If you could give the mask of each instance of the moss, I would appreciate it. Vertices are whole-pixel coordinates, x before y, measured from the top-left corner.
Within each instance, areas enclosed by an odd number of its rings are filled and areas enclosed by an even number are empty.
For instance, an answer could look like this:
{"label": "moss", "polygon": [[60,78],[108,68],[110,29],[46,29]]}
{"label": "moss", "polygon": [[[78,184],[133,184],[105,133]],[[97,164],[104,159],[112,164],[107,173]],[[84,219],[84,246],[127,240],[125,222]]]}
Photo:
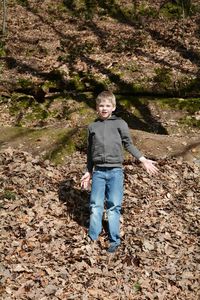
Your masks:
{"label": "moss", "polygon": [[25,7],[29,6],[28,0],[16,0],[18,4]]}
{"label": "moss", "polygon": [[[138,83],[137,84],[129,83],[123,83],[125,84],[120,84],[120,86],[116,88],[115,94],[125,94],[132,95],[140,93],[141,95],[141,93],[145,93],[146,92],[145,88],[142,84]],[[123,82],[123,79],[122,80]]]}
{"label": "moss", "polygon": [[152,7],[144,3],[142,3],[138,8],[138,14],[142,16],[151,17],[157,17],[158,15],[158,11]]}
{"label": "moss", "polygon": [[[64,2],[66,1],[62,1],[62,3],[59,3],[56,8],[58,12],[60,13],[64,13],[68,12],[68,11],[67,7],[66,7]],[[53,7],[51,6],[53,5],[48,5],[48,10],[49,14],[55,14],[55,8]]]}
{"label": "moss", "polygon": [[79,73],[74,75],[70,81],[70,83],[68,87],[71,90],[75,90],[80,93],[81,92],[85,94],[86,94],[87,91],[93,91],[94,93],[98,93],[103,90],[105,89],[109,89],[111,87],[112,83],[112,78],[103,78],[103,79],[98,75],[94,75],[89,73],[79,72]]}
{"label": "moss", "polygon": [[75,150],[75,146],[73,142],[69,142],[67,146],[68,147],[63,147],[61,148],[57,151],[50,151],[45,157],[45,159],[49,159],[51,161],[56,165],[62,164],[64,162],[65,158],[65,156],[72,154]]}
{"label": "moss", "polygon": [[17,85],[23,89],[32,88],[33,86],[33,82],[31,80],[23,78],[19,78],[18,80],[18,84]]}
{"label": "moss", "polygon": [[8,128],[2,128],[1,132],[0,143],[12,141],[13,142],[23,144],[24,149],[28,149],[35,155],[39,155],[43,159],[47,159],[51,160],[54,164],[60,164],[64,162],[66,156],[72,153],[78,149],[86,149],[87,132],[86,128],[79,128],[77,127],[73,129],[59,128],[32,129],[14,127]]}
{"label": "moss", "polygon": [[16,115],[16,114],[25,110],[34,105],[35,99],[31,96],[20,93],[13,93],[11,97],[11,105],[9,109],[11,115]]}
{"label": "moss", "polygon": [[87,146],[87,128],[80,128],[80,129],[77,133],[75,137],[75,144],[76,150],[77,150],[81,151],[86,150]]}
{"label": "moss", "polygon": [[130,64],[126,66],[126,70],[128,70],[132,72],[136,72],[139,71],[139,67],[136,63],[132,62]]}
{"label": "moss", "polygon": [[[117,96],[117,102],[125,109],[123,110],[135,115],[133,116],[139,119],[144,119],[143,110],[141,110],[141,106],[143,107],[148,104],[149,99],[145,98],[139,98],[135,96],[136,97],[130,96]],[[138,104],[139,102],[139,106]]]}
{"label": "moss", "polygon": [[124,98],[119,98],[118,96],[118,102],[125,108],[129,110],[133,109],[132,108],[132,101],[128,100],[130,99]]}
{"label": "moss", "polygon": [[168,2],[164,5],[163,6],[160,11],[160,15],[162,15],[167,18],[180,18],[180,17],[182,13],[182,11],[180,7],[175,3],[172,3]]}
{"label": "moss", "polygon": [[134,284],[133,288],[137,294],[139,292],[142,290],[142,286],[141,285],[138,281]]}
{"label": "moss", "polygon": [[48,118],[49,114],[47,109],[46,109],[44,104],[41,104],[36,101],[35,100],[32,96],[26,95],[25,94],[13,93],[11,99],[9,110],[11,116],[16,116],[17,121],[18,120],[16,124],[17,126],[21,126],[27,123],[27,121],[40,120],[44,120]]}
{"label": "moss", "polygon": [[4,66],[1,62],[0,65],[0,81],[1,79],[2,74],[3,72]]}
{"label": "moss", "polygon": [[200,111],[200,98],[192,99],[174,98],[170,98],[172,99],[165,99],[159,100],[159,103],[161,107],[166,108],[166,107],[174,109],[178,111],[179,110],[185,111],[187,114],[187,116],[183,117],[179,120],[179,123],[183,125],[187,125],[192,127],[196,127],[200,128],[200,120],[197,120],[194,115],[195,113]]}
{"label": "moss", "polygon": [[86,151],[87,143],[87,129],[84,127],[75,127],[77,128],[69,129],[56,129],[51,132],[48,130],[46,131],[46,135],[50,135],[52,140],[54,141],[49,148],[47,152],[44,156],[44,159],[48,159],[52,161],[53,163],[58,164],[62,164],[64,161],[66,156],[71,154],[75,151],[79,150],[80,151]]}
{"label": "moss", "polygon": [[0,57],[2,57],[6,55],[5,46],[4,42],[0,41]]}
{"label": "moss", "polygon": [[200,128],[200,120],[195,119],[193,116],[186,116],[185,118],[181,118],[180,120],[180,124],[187,125],[191,127],[193,127]]}
{"label": "moss", "polygon": [[81,47],[81,54],[85,54],[86,55],[94,53],[95,49],[95,45],[94,42],[85,41],[84,45]]}
{"label": "moss", "polygon": [[57,86],[56,82],[52,80],[53,81],[50,80],[48,80],[44,82],[41,86],[42,90],[46,93],[48,93],[50,89],[54,89],[58,87]]}
{"label": "moss", "polygon": [[[94,101],[93,96],[89,93],[76,94],[75,97],[68,95],[65,93],[61,94],[55,98],[48,98],[42,103],[37,102],[33,97],[22,93],[13,93],[11,99],[8,104],[10,115],[14,117],[18,120],[15,124],[16,126],[32,125],[32,121],[36,121],[38,120],[45,121],[46,125],[49,119],[51,122],[54,117],[60,120],[70,120],[73,113],[77,113],[78,117],[79,125],[83,125],[85,124],[94,118],[94,111],[95,105]],[[4,99],[1,99],[2,104]]]}
{"label": "moss", "polygon": [[13,191],[9,190],[5,190],[1,196],[0,198],[3,199],[11,200],[15,200],[16,199],[16,195]]}
{"label": "moss", "polygon": [[14,93],[13,95],[12,93],[11,102],[12,106],[11,107],[11,111],[15,112],[16,111],[18,112],[19,110],[24,108],[25,109],[26,109],[31,106],[33,106],[35,101],[33,97],[28,95],[23,94],[19,94],[18,92],[18,94]]}
{"label": "moss", "polygon": [[8,101],[7,97],[1,96],[0,94],[0,105],[4,104],[2,105],[6,104],[7,106]]}
{"label": "moss", "polygon": [[110,1],[101,1],[103,0],[97,1],[92,0],[80,1],[65,0],[58,6],[58,10],[62,12],[67,12],[76,17],[80,17],[86,20],[91,20],[97,14],[102,17],[103,16],[108,16],[108,15],[121,21],[128,20],[136,21],[138,14],[148,16],[154,17],[158,15],[157,11],[144,3],[139,6],[134,3],[126,3],[122,5],[120,2]]}
{"label": "moss", "polygon": [[136,93],[141,93],[145,92],[145,87],[142,85],[138,83],[139,84],[134,84],[133,83],[132,88],[134,92],[134,93],[138,94]]}
{"label": "moss", "polygon": [[10,141],[12,141],[12,142],[18,139],[18,138],[21,139],[25,136],[35,131],[32,129],[27,128],[11,127],[1,127],[0,144],[6,143]]}
{"label": "moss", "polygon": [[[64,0],[63,3],[63,5],[71,15],[78,17],[80,17],[83,19],[88,20],[92,19],[95,14],[97,10],[97,2],[93,0],[89,0],[83,1],[80,0],[76,1],[68,0]],[[63,8],[60,6],[61,9],[65,9]]]}
{"label": "moss", "polygon": [[168,1],[164,4],[160,10],[160,14],[168,18],[173,19],[178,19],[182,17],[188,16],[195,12],[195,6],[193,5],[191,0],[179,0],[175,1]]}
{"label": "moss", "polygon": [[86,116],[90,114],[90,112],[88,108],[89,107],[82,107],[78,109],[78,111],[79,115],[84,116]]}
{"label": "moss", "polygon": [[56,164],[58,164],[63,163],[65,156],[71,154],[76,150],[77,140],[77,132],[80,130],[77,128],[73,128],[75,129],[71,129],[65,130],[57,134],[56,141],[52,147],[47,153],[44,158],[50,160]]}
{"label": "moss", "polygon": [[198,111],[200,110],[200,98],[192,99],[174,98],[170,98],[172,99],[164,99],[160,100],[160,102],[161,104],[166,106],[169,107],[179,110],[184,110],[191,114],[193,114]]}
{"label": "moss", "polygon": [[77,91],[83,91],[85,90],[85,86],[82,81],[79,75],[77,74],[75,75],[74,75],[72,79],[70,81],[70,86],[71,88],[76,90]]}
{"label": "moss", "polygon": [[155,71],[156,75],[154,76],[153,80],[155,83],[156,87],[157,87],[162,90],[167,90],[171,87],[172,83],[172,71],[168,68],[163,67],[161,68],[156,68]]}
{"label": "moss", "polygon": [[190,13],[192,15],[199,15],[200,13],[200,8],[199,4],[195,3],[197,4],[192,3],[194,4],[191,4]]}
{"label": "moss", "polygon": [[[181,94],[186,95],[191,93],[195,94],[193,93],[200,93],[200,78],[198,77],[196,78],[195,78],[184,84],[183,85],[185,86],[181,86],[180,91]],[[200,52],[199,54],[199,60],[200,58]]]}
{"label": "moss", "polygon": [[98,93],[103,90],[109,90],[112,86],[112,78],[104,78],[106,79],[101,79],[96,82],[96,86],[95,84],[94,90]]}
{"label": "moss", "polygon": [[67,62],[68,60],[68,55],[59,55],[57,59],[58,62]]}
{"label": "moss", "polygon": [[25,120],[30,120],[28,121],[37,120],[44,120],[48,118],[49,114],[46,110],[39,107],[36,107],[31,113],[27,113],[25,117]]}

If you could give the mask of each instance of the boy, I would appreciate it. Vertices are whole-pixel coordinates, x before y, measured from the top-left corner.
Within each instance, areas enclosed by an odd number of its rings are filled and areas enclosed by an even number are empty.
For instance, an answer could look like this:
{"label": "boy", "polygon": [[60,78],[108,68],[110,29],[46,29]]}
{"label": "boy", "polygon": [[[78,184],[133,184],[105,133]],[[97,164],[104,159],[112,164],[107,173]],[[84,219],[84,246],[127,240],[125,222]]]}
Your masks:
{"label": "boy", "polygon": [[123,194],[123,184],[124,178],[122,166],[123,160],[123,147],[135,157],[141,161],[148,173],[153,174],[159,170],[154,165],[154,161],[145,158],[133,144],[130,135],[127,123],[123,120],[111,114],[116,109],[116,100],[114,95],[109,91],[104,91],[97,96],[96,103],[96,108],[99,118],[89,125],[88,130],[87,168],[87,171],[81,179],[81,187],[86,189],[89,188],[90,181],[92,176],[92,183],[90,201],[90,222],[88,235],[92,241],[97,240],[102,228],[102,219],[104,208],[104,199],[106,198],[106,206],[108,222],[108,231],[110,243],[108,250],[110,253],[114,252],[120,244],[120,216]]}

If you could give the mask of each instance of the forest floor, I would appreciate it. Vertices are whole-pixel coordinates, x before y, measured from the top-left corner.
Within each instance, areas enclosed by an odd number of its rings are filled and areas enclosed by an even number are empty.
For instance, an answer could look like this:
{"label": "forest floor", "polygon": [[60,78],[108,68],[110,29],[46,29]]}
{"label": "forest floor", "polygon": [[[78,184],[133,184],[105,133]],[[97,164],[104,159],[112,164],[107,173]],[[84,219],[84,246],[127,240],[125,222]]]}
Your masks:
{"label": "forest floor", "polygon": [[200,218],[199,209],[200,185],[199,165],[195,163],[189,163],[176,159],[157,159],[159,174],[153,177],[149,176],[137,162],[126,160],[124,168],[125,174],[125,187],[121,223],[122,243],[117,252],[109,255],[106,251],[108,246],[107,225],[106,216],[104,216],[103,230],[96,246],[89,245],[86,238],[89,214],[89,193],[80,189],[80,181],[85,165],[85,156],[78,152],[68,156],[68,160],[64,166],[54,166],[48,160],[43,161],[27,152],[16,150],[11,148],[1,151],[0,178],[1,183],[0,196],[0,215],[1,233],[0,248],[1,264],[0,268],[1,280],[0,296],[4,300],[19,299],[49,300],[56,299],[98,299],[103,300],[124,299],[145,300],[149,299],[170,300],[175,299],[194,300],[199,299],[200,294],[199,283],[199,222]]}
{"label": "forest floor", "polygon": [[[148,156],[156,160],[160,172],[155,176],[149,176],[138,162],[127,157],[124,164],[125,180],[124,200],[122,209],[121,226],[122,243],[116,254],[108,254],[106,250],[108,246],[107,225],[106,214],[103,221],[103,230],[96,246],[88,244],[86,239],[89,217],[89,193],[80,189],[80,181],[86,162],[85,152],[76,151],[72,154],[64,155],[62,165],[56,165],[41,156],[41,152],[46,151],[52,146],[61,130],[65,131],[78,123],[74,123],[81,115],[77,112],[68,120],[46,120],[46,128],[22,127],[14,127],[16,116],[9,115],[7,109],[2,107],[4,122],[1,126],[0,179],[0,219],[1,231],[0,250],[1,262],[0,269],[1,281],[0,294],[2,299],[9,300],[15,299],[28,300],[62,300],[75,299],[124,300],[128,299],[139,300],[170,300],[174,299],[195,300],[200,297],[199,280],[200,271],[199,266],[200,259],[199,252],[199,200],[200,196],[199,129],[185,125],[180,125],[178,121],[184,112],[164,110],[159,114],[159,126],[162,124],[168,134],[158,134],[131,128],[135,144]],[[152,114],[158,114],[158,106],[152,106]]]}
{"label": "forest floor", "polygon": [[[159,0],[150,3],[145,7],[142,1],[137,1],[138,11],[134,19],[130,19],[132,1],[103,1],[97,2],[90,8],[86,3],[81,5],[82,1],[58,1],[46,0],[42,2],[30,0],[28,1],[13,1],[8,7],[7,32],[0,45],[0,73],[1,79],[0,90],[1,94],[10,95],[11,91],[21,88],[25,90],[34,84],[42,88],[43,94],[48,94],[49,89],[54,88],[68,89],[72,87],[79,90],[102,90],[102,88],[108,88],[118,93],[125,92],[133,93],[142,92],[173,94],[183,96],[188,93],[194,95],[199,95],[199,79],[200,44],[199,13],[189,17],[167,18],[162,9],[163,1]],[[41,95],[34,91],[34,96],[40,99]],[[192,4],[198,8],[198,1],[194,0]]]}
{"label": "forest floor", "polygon": [[[140,19],[133,22],[125,21],[116,1],[98,1],[96,8],[101,17],[97,14],[91,19],[84,18],[85,12],[75,6],[69,7],[68,1],[14,1],[8,6],[7,35],[0,47],[0,94],[0,224],[1,228],[0,247],[0,298],[6,300],[128,300],[196,300],[200,298],[199,277],[200,253],[199,249],[200,150],[199,127],[190,126],[180,120],[188,116],[192,120],[199,121],[199,111],[189,114],[187,110],[157,105],[155,101],[149,101],[147,105],[139,98],[133,101],[129,109],[119,101],[119,113],[129,124],[134,143],[147,156],[156,160],[159,171],[158,175],[152,177],[147,174],[139,163],[127,156],[124,165],[125,180],[121,227],[122,245],[115,254],[108,254],[107,220],[104,216],[102,233],[96,246],[92,247],[86,240],[89,215],[89,193],[80,189],[80,181],[86,162],[85,148],[67,154],[62,149],[74,139],[79,137],[79,127],[84,128],[95,117],[94,106],[89,99],[77,94],[86,90],[91,92],[94,87],[105,88],[120,92],[129,90],[131,95],[135,95],[142,86],[150,92],[162,93],[180,90],[185,94],[188,84],[197,82],[200,62],[199,16],[167,20],[162,15],[158,18],[143,15]],[[74,89],[71,94],[60,95],[72,79]],[[51,163],[52,154],[60,152],[62,164]],[[156,10],[162,1],[155,0],[151,7]],[[58,74],[60,86],[51,79]],[[191,85],[195,95],[199,96],[199,89]],[[133,1],[122,1],[125,8]],[[32,87],[33,83],[40,88],[39,92]],[[26,105],[28,99],[33,105]]]}
{"label": "forest floor", "polygon": [[[94,95],[103,89],[108,88],[119,94],[127,93],[135,97],[137,93],[147,92],[157,97],[161,94],[172,95],[176,94],[177,100],[181,102],[188,91],[198,98],[200,49],[199,28],[199,14],[187,17],[171,18],[166,16],[162,0],[157,0],[146,6],[137,1],[137,17],[131,21],[127,14],[132,6],[132,1],[115,1],[95,2],[93,6],[87,6],[87,2],[75,1],[58,1],[46,0],[42,2],[29,0],[31,1],[15,1],[8,5],[7,33],[1,45],[0,76],[0,112],[1,116],[0,125],[12,127],[17,126],[37,128],[54,128],[51,135],[51,129],[46,131],[31,135],[30,131],[13,128],[2,128],[2,134],[0,140],[2,147],[9,145],[26,150],[31,150],[34,155],[46,154],[46,150],[49,146],[49,138],[55,145],[59,143],[55,137],[62,135],[62,127],[67,129],[79,126],[86,126],[95,115],[84,104],[95,107],[85,96],[79,97],[79,93],[90,92]],[[199,159],[199,128],[185,126],[178,121],[189,113],[172,107],[167,109],[154,104],[151,100],[146,106],[139,97],[131,102],[131,110],[121,105],[120,115],[127,121],[131,129],[134,140],[142,151],[148,155],[160,158],[175,156],[183,156],[187,160]],[[192,113],[191,120],[199,121],[199,103],[198,108]],[[189,111],[195,104],[188,99]],[[51,114],[51,118],[45,119],[44,114]],[[32,109],[28,104],[33,102],[36,104]],[[33,111],[40,116],[33,119]],[[194,7],[198,7],[198,1],[193,1]],[[20,108],[19,105],[21,100],[25,99]],[[82,111],[80,116],[80,102]],[[17,20],[16,15],[20,16]]]}

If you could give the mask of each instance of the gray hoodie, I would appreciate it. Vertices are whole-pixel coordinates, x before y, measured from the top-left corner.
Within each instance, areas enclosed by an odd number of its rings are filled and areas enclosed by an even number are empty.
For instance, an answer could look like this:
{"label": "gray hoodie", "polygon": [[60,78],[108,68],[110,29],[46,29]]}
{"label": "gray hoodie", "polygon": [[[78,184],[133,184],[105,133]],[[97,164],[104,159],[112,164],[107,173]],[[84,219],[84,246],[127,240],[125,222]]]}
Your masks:
{"label": "gray hoodie", "polygon": [[142,156],[141,152],[133,145],[128,126],[126,122],[122,119],[112,115],[109,119],[101,120],[102,119],[97,119],[92,123],[88,126],[88,139],[87,162],[87,171],[92,172],[94,166],[107,167],[121,167],[124,159],[123,154],[123,147],[131,154],[138,159]]}

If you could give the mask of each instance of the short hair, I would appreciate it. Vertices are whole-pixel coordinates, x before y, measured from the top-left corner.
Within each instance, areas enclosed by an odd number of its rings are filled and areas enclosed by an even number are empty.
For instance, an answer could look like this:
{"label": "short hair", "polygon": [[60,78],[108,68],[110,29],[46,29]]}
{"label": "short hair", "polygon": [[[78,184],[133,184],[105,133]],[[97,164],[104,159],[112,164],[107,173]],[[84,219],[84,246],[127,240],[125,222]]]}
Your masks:
{"label": "short hair", "polygon": [[110,102],[113,106],[116,106],[116,99],[114,94],[110,91],[104,91],[102,92],[97,96],[96,101],[96,105],[98,105],[102,102],[106,100]]}

